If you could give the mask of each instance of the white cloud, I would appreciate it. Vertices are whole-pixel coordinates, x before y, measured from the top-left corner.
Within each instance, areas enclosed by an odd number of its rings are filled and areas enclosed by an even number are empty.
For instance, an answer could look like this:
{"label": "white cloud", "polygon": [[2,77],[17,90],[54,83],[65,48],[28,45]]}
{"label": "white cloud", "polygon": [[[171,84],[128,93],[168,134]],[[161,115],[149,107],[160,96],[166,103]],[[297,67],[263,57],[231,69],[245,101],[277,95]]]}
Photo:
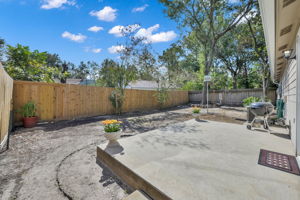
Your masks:
{"label": "white cloud", "polygon": [[103,50],[100,48],[94,48],[90,47],[86,47],[84,48],[85,52],[99,53]]}
{"label": "white cloud", "polygon": [[97,32],[103,30],[103,27],[97,26],[93,26],[89,28],[88,31],[95,32]]}
{"label": "white cloud", "polygon": [[116,14],[117,10],[118,9],[113,9],[113,8],[109,6],[105,6],[102,10],[96,11],[91,11],[90,14],[92,16],[96,16],[98,19],[99,20],[110,22],[114,21],[116,18],[117,12]]}
{"label": "white cloud", "polygon": [[124,34],[128,33],[133,32],[140,28],[140,25],[136,24],[131,24],[133,25],[123,26],[119,25],[115,26],[114,27],[110,29],[108,33],[111,34],[115,35],[116,37],[120,37],[124,36]]}
{"label": "white cloud", "polygon": [[99,48],[95,48],[90,50],[94,53],[100,53],[101,51],[101,49]]}
{"label": "white cloud", "polygon": [[84,35],[80,34],[80,33],[76,35],[77,34],[73,34],[67,31],[66,30],[63,34],[62,32],[62,37],[65,38],[69,39],[73,41],[81,43],[82,42],[84,42],[87,37]]}
{"label": "white cloud", "polygon": [[109,53],[114,54],[118,53],[124,50],[126,48],[122,45],[118,45],[116,46],[112,46],[108,48]]}
{"label": "white cloud", "polygon": [[134,8],[133,7],[132,12],[142,12],[150,5],[146,4],[140,7]]}
{"label": "white cloud", "polygon": [[43,0],[43,4],[41,6],[42,9],[46,9],[49,10],[47,9],[59,8],[65,5],[69,5],[73,6],[76,5],[76,1],[72,0]]}
{"label": "white cloud", "polygon": [[146,29],[144,28],[140,29],[136,34],[135,37],[138,37],[145,38],[145,42],[147,43],[151,43],[166,42],[170,41],[176,38],[177,36],[177,34],[173,31],[161,32],[154,34],[152,33],[158,30],[160,26],[161,25],[157,24],[155,25],[150,27]]}

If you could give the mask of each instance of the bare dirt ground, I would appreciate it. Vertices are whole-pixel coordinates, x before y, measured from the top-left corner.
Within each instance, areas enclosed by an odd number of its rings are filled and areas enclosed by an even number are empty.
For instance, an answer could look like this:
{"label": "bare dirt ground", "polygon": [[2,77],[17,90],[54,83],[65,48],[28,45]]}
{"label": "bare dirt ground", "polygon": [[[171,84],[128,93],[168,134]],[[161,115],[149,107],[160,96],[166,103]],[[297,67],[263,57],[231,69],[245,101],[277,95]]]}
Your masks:
{"label": "bare dirt ground", "polygon": [[[119,200],[127,196],[130,191],[122,182],[117,179],[106,169],[96,164],[96,145],[107,141],[103,135],[103,128],[99,123],[99,121],[110,118],[116,118],[116,116],[101,116],[91,118],[40,125],[32,129],[28,129],[18,128],[13,134],[10,139],[11,143],[9,150],[0,154],[0,200],[14,199],[35,200],[85,199],[92,200],[96,199],[107,200]],[[126,114],[117,117],[124,122],[124,130],[123,137],[130,136],[166,126],[194,118],[191,114],[191,107],[183,106],[162,111]],[[223,121],[231,123],[244,123],[246,115],[245,110],[240,108],[210,108],[210,114],[205,114],[206,110],[202,109],[199,119],[204,120],[212,120]]]}

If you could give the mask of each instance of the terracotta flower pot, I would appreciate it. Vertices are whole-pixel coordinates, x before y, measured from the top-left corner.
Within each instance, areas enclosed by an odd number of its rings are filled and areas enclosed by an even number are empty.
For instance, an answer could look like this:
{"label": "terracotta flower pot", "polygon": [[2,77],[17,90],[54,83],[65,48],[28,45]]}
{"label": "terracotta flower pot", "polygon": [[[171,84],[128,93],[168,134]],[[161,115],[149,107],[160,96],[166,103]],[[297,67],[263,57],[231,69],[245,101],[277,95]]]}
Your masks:
{"label": "terracotta flower pot", "polygon": [[36,117],[24,117],[23,120],[23,126],[26,128],[31,128],[35,126],[37,122],[38,118],[39,117],[34,116]]}

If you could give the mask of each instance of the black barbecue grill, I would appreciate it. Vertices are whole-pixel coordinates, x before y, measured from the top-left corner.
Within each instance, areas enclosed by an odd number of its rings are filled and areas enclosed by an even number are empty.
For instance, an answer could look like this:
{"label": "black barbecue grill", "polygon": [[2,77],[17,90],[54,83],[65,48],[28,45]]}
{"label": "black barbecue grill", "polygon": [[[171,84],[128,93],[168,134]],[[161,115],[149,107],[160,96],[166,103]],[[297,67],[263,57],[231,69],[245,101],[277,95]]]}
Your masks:
{"label": "black barbecue grill", "polygon": [[271,103],[267,102],[254,102],[256,103],[252,103],[249,107],[250,112],[255,116],[251,123],[247,125],[248,130],[249,129],[252,129],[253,125],[258,121],[262,121],[264,126],[263,127],[270,132],[268,121],[268,119],[271,113],[273,112],[274,108],[274,107]]}

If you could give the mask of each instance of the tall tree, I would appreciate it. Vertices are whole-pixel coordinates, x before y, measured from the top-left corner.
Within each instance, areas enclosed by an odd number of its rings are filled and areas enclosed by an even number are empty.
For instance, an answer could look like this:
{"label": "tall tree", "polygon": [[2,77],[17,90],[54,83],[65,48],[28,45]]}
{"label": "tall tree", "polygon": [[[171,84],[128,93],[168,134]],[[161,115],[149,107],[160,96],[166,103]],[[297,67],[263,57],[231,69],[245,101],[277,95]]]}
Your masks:
{"label": "tall tree", "polygon": [[16,80],[35,81],[54,82],[54,77],[59,72],[55,68],[47,66],[47,52],[39,52],[38,50],[30,51],[29,46],[24,46],[17,44],[16,48],[7,44],[7,51],[6,55],[7,59],[5,63],[5,68],[8,73],[12,78]]}
{"label": "tall tree", "polygon": [[58,72],[55,77],[56,79],[57,77],[60,81],[60,83],[66,83],[68,78],[71,76],[70,69],[74,66],[72,63],[64,61],[61,60],[58,54],[53,54],[47,53],[47,60],[46,58],[47,66],[50,67],[57,68]]}
{"label": "tall tree", "polygon": [[117,86],[116,79],[118,77],[114,75],[118,74],[118,67],[119,69],[118,63],[111,59],[104,59],[102,63],[101,64],[101,70],[100,68],[99,76],[97,81],[99,85],[106,87],[115,87]]}
{"label": "tall tree", "polygon": [[261,67],[260,68],[260,73],[262,81],[263,95],[262,99],[266,99],[267,93],[267,88],[269,87],[270,81],[270,73],[268,56],[265,43],[264,36],[263,28],[261,19],[260,14],[258,2],[255,2],[254,6],[255,9],[251,11],[251,15],[247,17],[246,16],[248,26],[249,28],[250,35],[252,36],[253,46],[254,51],[256,59]]}
{"label": "tall tree", "polygon": [[[204,74],[208,75],[215,59],[216,50],[216,46],[218,42],[223,36],[234,28],[252,8],[253,0],[247,0],[236,3],[226,0],[159,0],[166,7],[165,11],[169,17],[177,22],[179,26],[190,33],[193,32],[197,42],[195,44],[203,54],[205,61]],[[202,94],[206,94],[205,89],[207,88],[203,86],[204,90]],[[202,104],[206,99],[204,96]]]}
{"label": "tall tree", "polygon": [[112,93],[110,99],[112,104],[115,108],[116,113],[120,114],[121,113],[125,95],[125,89],[131,81],[136,80],[137,76],[137,68],[134,66],[138,65],[141,54],[145,48],[146,43],[144,38],[135,36],[135,32],[136,28],[133,26],[128,26],[121,29],[122,34],[124,37],[124,43],[119,45],[120,49],[116,52],[119,54],[119,61],[117,64],[117,70],[113,77],[114,77],[113,82],[115,89]]}
{"label": "tall tree", "polygon": [[156,62],[157,62],[155,57],[151,51],[149,49],[149,45],[148,45],[144,47],[141,52],[138,56],[137,63],[139,78],[143,80],[154,80],[155,76],[155,75],[157,72],[157,67]]}
{"label": "tall tree", "polygon": [[82,81],[87,79],[89,74],[90,74],[90,71],[88,63],[86,63],[82,61],[81,61],[79,65],[76,67],[77,66],[73,66],[72,73],[72,77],[75,78],[80,79]]}
{"label": "tall tree", "polygon": [[248,72],[248,68],[253,60],[253,55],[251,42],[251,38],[248,33],[247,24],[241,23],[234,29],[228,34],[227,34],[222,38],[219,41],[216,52],[216,57],[224,67],[228,70],[231,75],[233,85],[233,89],[238,89],[238,79],[241,73],[243,78],[243,85],[247,88],[249,88]]}

